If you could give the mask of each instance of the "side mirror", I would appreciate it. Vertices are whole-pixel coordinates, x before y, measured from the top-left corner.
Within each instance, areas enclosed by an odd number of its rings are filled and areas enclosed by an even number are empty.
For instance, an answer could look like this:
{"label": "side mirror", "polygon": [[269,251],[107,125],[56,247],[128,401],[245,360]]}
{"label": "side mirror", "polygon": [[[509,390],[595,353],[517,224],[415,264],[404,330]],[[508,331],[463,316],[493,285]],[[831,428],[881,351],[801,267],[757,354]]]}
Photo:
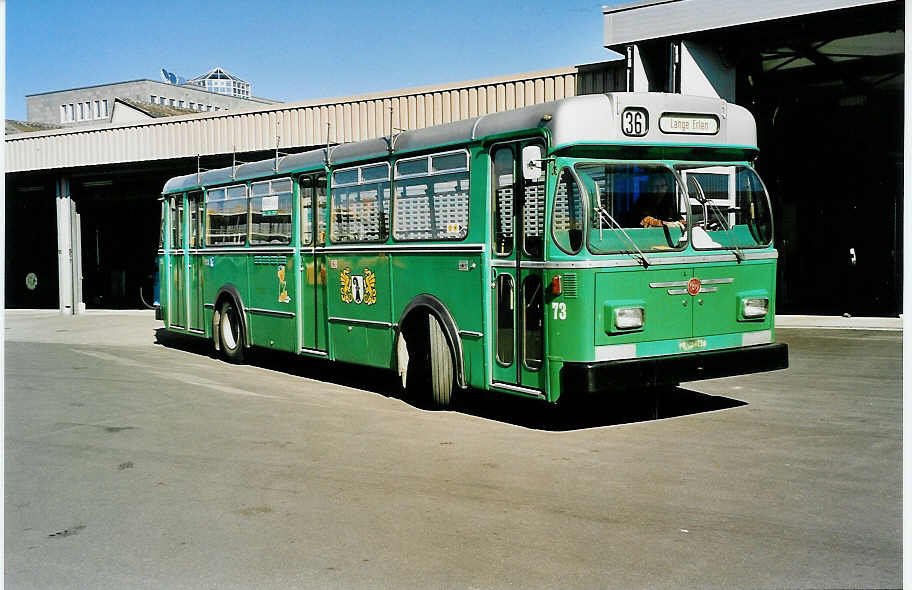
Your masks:
{"label": "side mirror", "polygon": [[536,181],[542,176],[543,170],[543,155],[541,146],[535,145],[524,146],[522,153],[522,174],[524,179],[530,181]]}

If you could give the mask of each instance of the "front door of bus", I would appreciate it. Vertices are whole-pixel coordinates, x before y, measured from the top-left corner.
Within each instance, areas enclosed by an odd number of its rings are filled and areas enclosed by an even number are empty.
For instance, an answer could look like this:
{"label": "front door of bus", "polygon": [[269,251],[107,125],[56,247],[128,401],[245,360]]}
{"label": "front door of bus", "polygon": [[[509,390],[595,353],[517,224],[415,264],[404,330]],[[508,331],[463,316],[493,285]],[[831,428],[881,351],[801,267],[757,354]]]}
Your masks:
{"label": "front door of bus", "polygon": [[326,236],[326,201],[327,191],[326,176],[322,174],[302,176],[299,181],[301,209],[300,214],[301,263],[299,269],[300,301],[299,320],[301,351],[320,354],[326,352],[327,335],[325,303],[326,281],[325,255],[322,250]]}
{"label": "front door of bus", "polygon": [[544,352],[542,268],[534,263],[542,260],[544,242],[545,175],[533,180],[525,179],[520,166],[522,149],[529,145],[540,145],[539,140],[496,145],[492,150],[494,210],[492,263],[493,267],[492,321],[494,332],[492,367],[493,385],[539,396],[543,396],[546,381],[543,369]]}

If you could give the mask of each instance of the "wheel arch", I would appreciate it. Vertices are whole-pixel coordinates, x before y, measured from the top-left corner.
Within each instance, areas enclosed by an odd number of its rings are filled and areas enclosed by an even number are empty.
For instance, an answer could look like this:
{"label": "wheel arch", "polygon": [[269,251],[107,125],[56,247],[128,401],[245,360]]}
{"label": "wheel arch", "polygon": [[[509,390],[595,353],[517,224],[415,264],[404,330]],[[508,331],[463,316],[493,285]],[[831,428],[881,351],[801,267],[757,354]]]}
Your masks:
{"label": "wheel arch", "polygon": [[436,318],[441,327],[450,349],[454,364],[457,387],[465,390],[467,386],[465,376],[464,357],[461,339],[456,322],[446,305],[432,294],[422,294],[413,298],[405,307],[400,314],[396,332],[397,339],[401,335],[402,327],[417,314],[428,313]]}
{"label": "wheel arch", "polygon": [[231,301],[238,311],[238,316],[244,337],[244,344],[246,348],[250,348],[250,341],[247,320],[247,315],[244,306],[242,297],[239,291],[235,285],[229,283],[222,286],[217,292],[214,304],[213,323],[213,339],[215,343],[216,350],[220,350],[220,338],[218,334],[218,328],[220,312],[220,308],[225,301]]}

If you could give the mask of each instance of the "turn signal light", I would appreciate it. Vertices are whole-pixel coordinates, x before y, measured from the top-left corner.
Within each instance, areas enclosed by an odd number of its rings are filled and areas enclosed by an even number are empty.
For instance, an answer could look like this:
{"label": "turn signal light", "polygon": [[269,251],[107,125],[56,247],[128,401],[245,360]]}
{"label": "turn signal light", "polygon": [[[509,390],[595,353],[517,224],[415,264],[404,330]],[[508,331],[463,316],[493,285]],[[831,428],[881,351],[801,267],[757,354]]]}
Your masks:
{"label": "turn signal light", "polygon": [[552,295],[556,296],[562,294],[561,275],[555,275],[552,279],[550,288]]}

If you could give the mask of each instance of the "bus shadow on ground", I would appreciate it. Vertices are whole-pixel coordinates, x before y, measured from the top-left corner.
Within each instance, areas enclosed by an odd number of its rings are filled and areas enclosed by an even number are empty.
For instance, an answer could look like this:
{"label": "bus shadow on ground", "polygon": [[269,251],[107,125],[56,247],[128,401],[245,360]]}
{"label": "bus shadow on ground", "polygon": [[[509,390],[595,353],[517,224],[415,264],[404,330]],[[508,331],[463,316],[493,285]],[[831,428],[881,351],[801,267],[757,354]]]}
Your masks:
{"label": "bus shadow on ground", "polygon": [[[658,390],[641,390],[612,395],[610,400],[584,400],[567,408],[533,399],[476,389],[454,392],[454,406],[446,410],[531,429],[560,432],[628,424],[680,417],[744,406],[747,402],[723,396],[705,394],[682,387],[671,387]],[[419,410],[434,411],[428,395],[418,398],[409,395],[402,387],[398,376],[388,370],[323,360],[263,349],[249,349],[246,363],[264,369],[366,391],[399,400]],[[157,344],[195,354],[218,358],[210,341],[169,332],[159,328],[155,333]]]}

